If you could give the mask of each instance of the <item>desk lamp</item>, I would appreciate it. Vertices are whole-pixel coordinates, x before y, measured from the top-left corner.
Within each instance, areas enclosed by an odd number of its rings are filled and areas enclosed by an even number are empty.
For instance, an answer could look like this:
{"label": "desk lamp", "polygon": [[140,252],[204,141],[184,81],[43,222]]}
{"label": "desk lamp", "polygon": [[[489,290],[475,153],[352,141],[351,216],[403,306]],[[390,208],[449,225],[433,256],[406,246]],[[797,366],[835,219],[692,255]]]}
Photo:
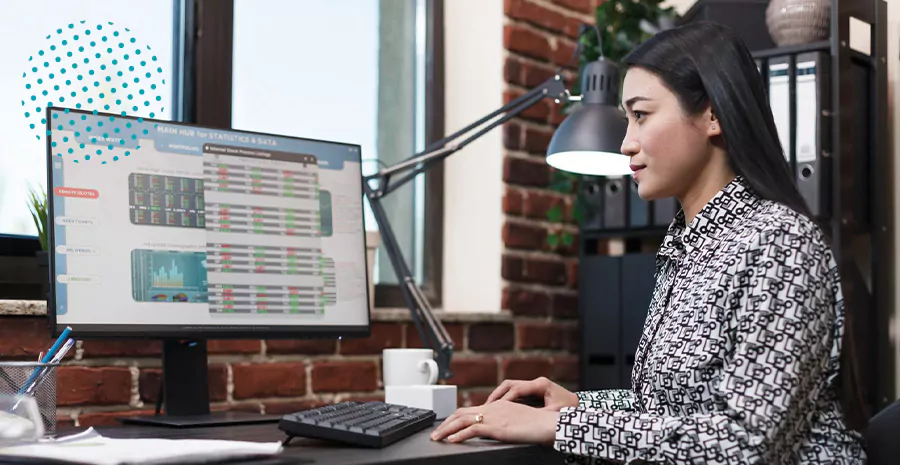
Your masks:
{"label": "desk lamp", "polygon": [[400,289],[422,341],[434,351],[439,371],[439,379],[451,378],[450,362],[454,346],[443,325],[435,316],[428,300],[416,283],[399,247],[381,202],[382,198],[498,126],[510,120],[545,98],[552,98],[557,103],[575,102],[580,100],[581,106],[565,119],[552,137],[547,154],[547,163],[560,170],[592,175],[620,176],[630,173],[628,158],[620,153],[619,148],[625,134],[627,123],[623,114],[617,107],[619,78],[618,66],[603,57],[599,31],[593,26],[582,25],[578,35],[578,47],[575,52],[576,58],[580,52],[582,35],[592,29],[596,32],[601,51],[600,59],[586,65],[582,75],[580,97],[570,95],[559,72],[528,92],[479,120],[428,146],[423,151],[396,164],[364,177],[364,190],[382,237],[382,241],[397,277]]}

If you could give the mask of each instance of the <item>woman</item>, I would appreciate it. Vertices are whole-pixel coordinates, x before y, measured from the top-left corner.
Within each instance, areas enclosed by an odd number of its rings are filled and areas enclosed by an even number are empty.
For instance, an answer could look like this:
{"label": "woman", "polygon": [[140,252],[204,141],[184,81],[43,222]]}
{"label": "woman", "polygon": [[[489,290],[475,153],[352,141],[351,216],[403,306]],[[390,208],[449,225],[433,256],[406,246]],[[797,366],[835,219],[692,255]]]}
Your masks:
{"label": "woman", "polygon": [[[837,392],[844,310],[836,264],[822,231],[814,224],[790,174],[756,65],[746,47],[725,27],[709,23],[694,23],[657,34],[624,59],[623,103],[629,123],[621,151],[629,156],[641,197],[648,200],[676,196],[682,205],[657,254],[656,284],[633,372],[633,390],[571,393],[547,380],[506,381],[493,392],[484,406],[460,409],[435,430],[432,439],[457,442],[478,436],[505,441],[551,444],[574,459],[621,462],[806,464],[817,463],[864,463],[861,435],[847,427]],[[546,404],[542,410],[509,401],[528,395],[542,395]]]}

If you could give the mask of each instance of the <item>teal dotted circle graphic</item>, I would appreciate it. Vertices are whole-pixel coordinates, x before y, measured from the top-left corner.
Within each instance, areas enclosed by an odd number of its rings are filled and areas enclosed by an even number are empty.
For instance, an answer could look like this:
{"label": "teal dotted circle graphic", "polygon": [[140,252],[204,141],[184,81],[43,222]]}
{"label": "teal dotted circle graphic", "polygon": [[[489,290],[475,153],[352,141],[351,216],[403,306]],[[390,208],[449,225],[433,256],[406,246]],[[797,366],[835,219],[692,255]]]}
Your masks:
{"label": "teal dotted circle graphic", "polygon": [[[58,28],[46,37],[46,43],[30,57],[23,73],[21,106],[28,126],[38,140],[51,135],[53,130],[74,132],[74,139],[64,138],[60,147],[53,146],[56,156],[69,158],[76,162],[98,162],[117,161],[135,154],[140,148],[139,135],[149,135],[149,129],[133,128],[130,121],[126,124],[130,138],[120,135],[122,121],[113,116],[108,117],[111,129],[105,129],[100,121],[94,129],[82,122],[88,117],[76,113],[66,114],[61,121],[53,121],[48,128],[46,108],[63,107],[91,112],[95,115],[100,111],[120,116],[138,117],[137,126],[151,126],[142,118],[156,118],[165,111],[161,90],[166,83],[164,71],[152,47],[140,43],[129,28],[112,23],[94,24],[78,21]],[[115,132],[111,138],[105,131]]]}

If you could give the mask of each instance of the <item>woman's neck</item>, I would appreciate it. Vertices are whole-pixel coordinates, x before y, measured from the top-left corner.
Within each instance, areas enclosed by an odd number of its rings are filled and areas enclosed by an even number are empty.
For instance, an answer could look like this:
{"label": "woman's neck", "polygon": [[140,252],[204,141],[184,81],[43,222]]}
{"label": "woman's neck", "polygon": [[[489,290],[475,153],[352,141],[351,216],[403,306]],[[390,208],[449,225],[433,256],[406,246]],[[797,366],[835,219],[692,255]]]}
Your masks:
{"label": "woman's neck", "polygon": [[729,183],[735,178],[736,174],[727,165],[722,167],[711,166],[699,175],[695,181],[684,194],[679,198],[685,217],[685,223],[690,224],[695,217],[710,200]]}

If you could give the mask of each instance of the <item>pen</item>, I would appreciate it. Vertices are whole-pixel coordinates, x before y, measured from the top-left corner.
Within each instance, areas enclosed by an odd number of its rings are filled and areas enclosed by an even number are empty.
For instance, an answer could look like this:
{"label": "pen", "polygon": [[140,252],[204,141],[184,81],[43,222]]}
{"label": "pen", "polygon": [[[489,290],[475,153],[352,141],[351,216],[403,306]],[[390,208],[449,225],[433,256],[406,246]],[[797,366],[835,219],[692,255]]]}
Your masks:
{"label": "pen", "polygon": [[[49,363],[53,364],[61,362],[67,353],[75,343],[75,339],[69,338],[53,359]],[[42,383],[47,377],[47,373],[50,371],[51,367],[44,367],[41,371],[39,376],[31,386],[26,389],[26,394],[32,394]]]}
{"label": "pen", "polygon": [[[67,338],[72,329],[68,325],[44,356],[40,363],[47,363],[51,361],[56,354],[56,352]],[[40,372],[40,367],[35,367],[28,379],[21,387],[17,394],[21,395],[26,391],[27,387],[31,385]]]}

